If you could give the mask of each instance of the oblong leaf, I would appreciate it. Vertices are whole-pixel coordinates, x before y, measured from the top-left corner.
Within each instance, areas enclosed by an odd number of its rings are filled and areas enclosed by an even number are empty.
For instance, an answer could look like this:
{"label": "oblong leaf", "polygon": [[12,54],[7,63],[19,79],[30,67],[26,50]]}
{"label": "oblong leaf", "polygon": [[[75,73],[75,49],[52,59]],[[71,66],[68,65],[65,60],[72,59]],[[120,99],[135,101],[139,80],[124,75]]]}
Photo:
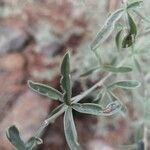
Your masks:
{"label": "oblong leaf", "polygon": [[8,139],[11,143],[16,149],[17,150],[27,150],[24,143],[21,138],[20,135],[19,131],[15,126],[11,126],[11,128],[10,126],[6,133],[6,135]]}
{"label": "oblong leaf", "polygon": [[108,116],[112,115],[121,110],[122,105],[118,102],[116,101],[117,102],[113,102],[107,105],[106,108],[102,108],[100,105],[91,103],[86,103],[82,104],[78,103],[72,105],[72,108],[78,112],[92,115],[101,116]]}
{"label": "oblong leaf", "polygon": [[101,68],[97,67],[94,67],[96,68],[93,68],[81,74],[80,77],[85,77],[91,74],[95,71]]}
{"label": "oblong leaf", "polygon": [[143,4],[143,1],[138,1],[128,4],[127,9],[133,9],[134,8],[142,6],[140,5]]}
{"label": "oblong leaf", "polygon": [[103,111],[103,115],[105,116],[109,116],[117,113],[121,111],[122,107],[122,103],[119,102],[119,101],[116,101],[109,103]]}
{"label": "oblong leaf", "polygon": [[73,150],[81,150],[81,148],[78,142],[77,134],[73,118],[72,109],[70,108],[68,108],[65,113],[64,118],[64,129],[66,140],[68,144],[70,149]]}
{"label": "oblong leaf", "polygon": [[124,66],[120,67],[116,67],[109,65],[104,65],[103,69],[106,71],[116,73],[127,73],[132,71],[132,69],[133,68]]}
{"label": "oblong leaf", "polygon": [[126,15],[128,16],[128,20],[130,28],[130,31],[129,31],[131,35],[134,35],[134,37],[137,33],[137,28],[135,23],[133,19],[129,13]]}
{"label": "oblong leaf", "polygon": [[62,94],[57,90],[49,86],[42,84],[34,82],[30,80],[29,79],[28,84],[29,88],[35,92],[36,92],[44,96],[46,96],[55,100],[59,100],[62,101]]}
{"label": "oblong leaf", "polygon": [[61,65],[61,77],[62,75],[61,80],[61,86],[63,90],[64,94],[63,95],[64,102],[68,105],[70,105],[71,101],[72,89],[71,91],[72,87],[71,89],[71,84],[70,69],[70,56],[69,52],[67,52],[64,57]]}
{"label": "oblong leaf", "polygon": [[121,45],[121,37],[123,29],[122,31],[122,29],[119,31],[118,32],[115,39],[116,44],[118,51],[120,49]]}
{"label": "oblong leaf", "polygon": [[111,88],[115,86],[126,89],[132,89],[136,88],[140,86],[140,82],[132,80],[128,80],[124,81],[121,81],[114,83],[108,87]]}
{"label": "oblong leaf", "polygon": [[96,115],[100,115],[100,112],[101,114],[103,110],[101,106],[100,108],[100,105],[91,103],[86,103],[82,104],[78,103],[76,103],[72,105],[72,108],[78,112],[87,114]]}
{"label": "oblong leaf", "polygon": [[114,102],[118,101],[122,106],[121,111],[124,113],[128,112],[127,111],[127,109],[125,105],[123,105],[123,104],[120,100],[112,91],[108,90],[107,89],[107,93],[110,98],[110,100]]}
{"label": "oblong leaf", "polygon": [[91,50],[93,50],[97,49],[98,46],[107,39],[112,32],[114,28],[115,24],[121,17],[123,13],[123,9],[120,9],[116,11],[111,15],[109,17],[106,21],[104,25],[100,31],[97,35],[96,37],[91,44]]}

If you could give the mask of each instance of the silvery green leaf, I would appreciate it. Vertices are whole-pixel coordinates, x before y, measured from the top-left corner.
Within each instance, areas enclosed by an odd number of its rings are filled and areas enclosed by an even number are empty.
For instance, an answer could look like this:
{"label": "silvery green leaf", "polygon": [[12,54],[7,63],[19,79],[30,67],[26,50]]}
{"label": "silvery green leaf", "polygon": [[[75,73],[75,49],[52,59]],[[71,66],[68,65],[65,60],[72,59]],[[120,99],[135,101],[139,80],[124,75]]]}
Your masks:
{"label": "silvery green leaf", "polygon": [[64,120],[64,130],[66,139],[70,149],[73,150],[81,150],[81,148],[78,142],[77,134],[76,129],[73,118],[72,109],[70,107],[65,111]]}
{"label": "silvery green leaf", "polygon": [[110,100],[114,102],[118,101],[118,104],[119,102],[122,106],[121,111],[124,113],[128,112],[127,111],[127,109],[125,105],[123,105],[123,104],[120,100],[112,91],[108,90],[107,89],[107,93],[110,98]]}
{"label": "silvery green leaf", "polygon": [[78,112],[92,115],[101,116],[109,116],[114,114],[121,110],[122,105],[117,101],[115,102],[110,103],[104,108],[103,109],[100,105],[91,103],[83,103],[85,104],[76,103],[72,105],[72,108]]}
{"label": "silvery green leaf", "polygon": [[87,114],[96,115],[100,115],[101,114],[103,110],[101,106],[97,104],[87,103],[82,104],[78,103],[76,103],[72,105],[72,108],[78,112]]}
{"label": "silvery green leaf", "polygon": [[70,105],[72,92],[71,84],[70,69],[70,56],[69,52],[67,52],[64,57],[61,65],[61,77],[62,75],[61,81],[61,85],[64,93],[63,96],[64,102],[68,105]]}
{"label": "silvery green leaf", "polygon": [[99,45],[107,39],[114,29],[115,24],[121,17],[123,13],[123,9],[120,9],[116,11],[111,15],[109,17],[106,21],[104,25],[100,31],[97,35],[93,42],[91,44],[91,50],[93,50],[97,49]]}
{"label": "silvery green leaf", "polygon": [[115,101],[110,103],[105,107],[107,108],[103,109],[103,115],[106,116],[110,116],[117,113],[121,111],[122,107],[122,103],[119,102],[119,101]]}
{"label": "silvery green leaf", "polygon": [[62,94],[57,90],[53,88],[46,85],[34,82],[30,80],[29,79],[28,84],[29,88],[33,90],[33,91],[38,93],[44,96],[46,96],[55,100],[59,100],[62,101]]}
{"label": "silvery green leaf", "polygon": [[119,31],[118,32],[115,39],[117,48],[119,50],[121,46],[121,41],[122,29]]}
{"label": "silvery green leaf", "polygon": [[136,8],[141,6],[142,3],[143,5],[143,1],[138,1],[128,4],[127,9],[131,9]]}
{"label": "silvery green leaf", "polygon": [[11,126],[11,128],[10,126],[6,133],[6,135],[8,139],[15,148],[17,150],[27,150],[24,143],[21,138],[19,132],[19,131],[15,126]]}
{"label": "silvery green leaf", "polygon": [[91,68],[91,69],[81,74],[80,77],[85,77],[91,74],[95,71],[101,68],[97,67],[94,67],[96,68]]}
{"label": "silvery green leaf", "polygon": [[120,67],[116,67],[109,65],[104,65],[103,68],[103,70],[110,72],[117,73],[127,73],[132,71],[132,69],[133,68],[124,66]]}
{"label": "silvery green leaf", "polygon": [[114,87],[114,86],[126,89],[132,89],[136,88],[140,86],[140,82],[132,80],[124,80],[126,81],[121,81],[114,83],[108,87],[110,88]]}
{"label": "silvery green leaf", "polygon": [[28,150],[32,150],[35,146],[43,143],[42,139],[35,137],[31,137],[27,142],[25,145],[26,145],[27,149]]}

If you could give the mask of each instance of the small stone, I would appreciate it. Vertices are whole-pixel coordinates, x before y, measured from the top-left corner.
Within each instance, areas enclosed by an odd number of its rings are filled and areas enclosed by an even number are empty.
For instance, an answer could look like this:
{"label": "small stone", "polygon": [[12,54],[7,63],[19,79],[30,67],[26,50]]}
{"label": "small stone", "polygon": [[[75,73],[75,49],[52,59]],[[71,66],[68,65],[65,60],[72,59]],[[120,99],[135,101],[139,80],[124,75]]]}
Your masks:
{"label": "small stone", "polygon": [[3,54],[7,53],[21,50],[21,49],[24,45],[28,39],[28,38],[27,34],[22,31],[19,29],[17,29],[13,27],[7,26],[2,26],[1,24],[0,29],[0,55]]}
{"label": "small stone", "polygon": [[19,70],[23,69],[26,63],[25,57],[21,54],[17,53],[12,53],[14,54],[11,54],[4,56],[0,58],[0,68],[1,70],[10,71]]}

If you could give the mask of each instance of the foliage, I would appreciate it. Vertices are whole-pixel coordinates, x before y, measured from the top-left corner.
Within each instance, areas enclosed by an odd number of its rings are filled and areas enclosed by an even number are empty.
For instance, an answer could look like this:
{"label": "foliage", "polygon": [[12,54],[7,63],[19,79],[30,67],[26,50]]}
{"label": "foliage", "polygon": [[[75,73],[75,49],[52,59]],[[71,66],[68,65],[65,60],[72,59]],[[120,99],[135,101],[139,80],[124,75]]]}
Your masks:
{"label": "foliage", "polygon": [[[109,116],[123,112],[126,107],[120,99],[115,94],[113,90],[116,88],[123,89],[128,89],[128,93],[132,88],[131,95],[136,98],[136,104],[142,107],[138,117],[140,123],[137,128],[138,132],[135,132],[136,139],[132,145],[117,146],[119,150],[124,149],[135,149],[142,150],[147,149],[147,142],[145,136],[145,130],[149,124],[149,118],[147,113],[149,101],[141,101],[146,99],[145,86],[141,66],[137,58],[142,52],[136,47],[139,34],[137,24],[132,14],[136,15],[144,20],[148,21],[144,16],[139,13],[138,9],[143,2],[141,1],[137,1],[131,2],[125,1],[122,7],[110,15],[97,35],[94,39],[91,44],[91,50],[95,55],[97,59],[97,65],[84,72],[80,74],[80,77],[85,78],[85,79],[94,74],[94,72],[103,73],[105,76],[92,86],[82,93],[72,98],[72,84],[70,68],[70,52],[68,51],[64,56],[61,64],[60,71],[61,77],[60,84],[62,89],[62,93],[52,87],[29,80],[28,83],[29,88],[37,93],[48,97],[52,100],[58,100],[60,103],[60,105],[52,111],[48,117],[44,122],[41,128],[44,129],[48,125],[57,119],[60,115],[64,114],[64,131],[66,139],[68,145],[71,150],[81,150],[82,148],[79,143],[75,124],[73,116],[74,111],[85,114],[93,115],[98,117],[103,116]],[[109,64],[105,64],[101,56],[101,51],[97,50],[101,49],[101,45],[110,37],[112,32],[116,29],[118,25],[121,27],[117,32],[115,38],[116,47],[118,50],[119,55],[116,56],[120,62],[113,61]],[[17,150],[29,150],[34,148],[37,144],[41,144],[41,139],[37,136],[31,137],[27,143],[25,143],[21,140],[18,129],[14,125],[8,129],[7,134],[8,139]],[[86,96],[91,94],[95,92],[97,93],[96,97],[89,103],[80,103]],[[139,94],[138,87],[143,88],[143,98]],[[106,95],[108,95],[108,101],[103,105],[102,101]],[[113,78],[113,76],[119,76],[116,81],[107,80]],[[120,57],[125,50],[126,56],[122,58]],[[134,65],[123,65],[130,62]],[[138,71],[139,77],[135,77],[135,75]],[[143,129],[144,129],[144,134],[139,134]],[[122,80],[124,74],[126,79]],[[137,72],[135,74],[135,67]],[[138,88],[137,91],[133,89]]]}

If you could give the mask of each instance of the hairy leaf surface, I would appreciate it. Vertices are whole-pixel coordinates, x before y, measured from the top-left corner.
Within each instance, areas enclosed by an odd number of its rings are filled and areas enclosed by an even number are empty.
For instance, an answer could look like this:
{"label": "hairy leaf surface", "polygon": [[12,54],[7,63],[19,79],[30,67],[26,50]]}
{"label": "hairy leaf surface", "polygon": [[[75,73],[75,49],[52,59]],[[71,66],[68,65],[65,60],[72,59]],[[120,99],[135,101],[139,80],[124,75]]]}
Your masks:
{"label": "hairy leaf surface", "polygon": [[33,91],[38,93],[44,96],[46,96],[55,100],[59,100],[62,101],[62,94],[57,90],[49,86],[42,84],[34,82],[30,80],[28,82],[29,89],[30,87]]}
{"label": "hairy leaf surface", "polygon": [[91,50],[96,50],[94,49],[98,48],[99,45],[107,39],[112,32],[114,28],[115,24],[121,17],[123,13],[123,9],[120,9],[116,11],[111,15],[109,17],[106,21],[104,25],[100,31],[97,35],[96,37],[91,44]]}
{"label": "hairy leaf surface", "polygon": [[61,81],[61,85],[64,93],[63,96],[64,102],[68,105],[70,105],[72,92],[71,88],[71,84],[70,69],[70,56],[69,52],[67,53],[66,53],[63,59],[61,66],[61,77],[62,75]]}
{"label": "hairy leaf surface", "polygon": [[109,65],[104,65],[103,69],[106,71],[116,73],[127,73],[132,71],[132,69],[133,68],[124,66],[120,67],[116,67]]}
{"label": "hairy leaf surface", "polygon": [[128,80],[124,81],[121,81],[114,83],[108,87],[112,87],[116,86],[122,88],[128,89],[132,89],[136,88],[140,86],[140,82],[132,80]]}
{"label": "hairy leaf surface", "polygon": [[78,142],[77,134],[73,118],[72,109],[70,108],[68,108],[65,113],[64,118],[64,130],[66,139],[69,146],[71,150],[81,150],[81,148]]}

